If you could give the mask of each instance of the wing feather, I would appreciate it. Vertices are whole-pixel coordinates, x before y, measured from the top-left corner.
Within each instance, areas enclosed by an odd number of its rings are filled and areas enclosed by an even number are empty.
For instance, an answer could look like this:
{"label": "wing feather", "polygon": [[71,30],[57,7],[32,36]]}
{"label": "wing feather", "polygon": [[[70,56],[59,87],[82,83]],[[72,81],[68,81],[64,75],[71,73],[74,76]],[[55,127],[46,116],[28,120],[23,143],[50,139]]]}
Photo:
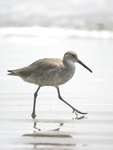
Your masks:
{"label": "wing feather", "polygon": [[59,67],[59,63],[62,63],[62,60],[61,59],[49,58],[44,58],[46,59],[41,59],[36,61],[28,66],[23,68],[12,70],[9,71],[14,73],[13,74],[18,76],[26,78],[27,77],[31,75],[32,74],[37,74],[38,76],[38,74],[42,75],[48,72],[49,73],[52,71],[56,70],[57,67]]}

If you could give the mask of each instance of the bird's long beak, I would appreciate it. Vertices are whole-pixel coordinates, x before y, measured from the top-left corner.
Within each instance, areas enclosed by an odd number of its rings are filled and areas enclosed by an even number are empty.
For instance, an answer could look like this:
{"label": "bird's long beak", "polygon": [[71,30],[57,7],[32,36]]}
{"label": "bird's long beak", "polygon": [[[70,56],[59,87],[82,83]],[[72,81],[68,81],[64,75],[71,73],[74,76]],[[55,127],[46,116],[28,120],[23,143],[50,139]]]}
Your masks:
{"label": "bird's long beak", "polygon": [[78,63],[80,64],[92,73],[92,70],[86,66],[83,62],[78,59]]}

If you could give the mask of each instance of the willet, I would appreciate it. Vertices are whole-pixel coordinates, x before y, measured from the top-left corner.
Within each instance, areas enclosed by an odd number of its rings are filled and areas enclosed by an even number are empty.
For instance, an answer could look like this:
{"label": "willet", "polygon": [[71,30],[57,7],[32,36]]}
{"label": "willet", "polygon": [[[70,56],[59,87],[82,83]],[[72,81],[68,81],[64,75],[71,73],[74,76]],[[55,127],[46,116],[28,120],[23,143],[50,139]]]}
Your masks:
{"label": "willet", "polygon": [[92,70],[86,66],[83,62],[78,59],[78,54],[73,51],[69,51],[65,53],[63,59],[51,58],[47,58],[38,60],[26,67],[18,69],[12,70],[8,70],[8,72],[11,72],[7,75],[11,75],[18,76],[24,80],[24,81],[38,85],[38,87],[35,93],[34,92],[34,96],[33,111],[31,115],[33,119],[34,118],[36,117],[35,112],[36,98],[40,88],[44,86],[51,86],[56,87],[58,94],[58,98],[65,103],[70,107],[71,107],[73,111],[77,116],[77,113],[82,114],[88,114],[83,112],[82,112],[78,110],[64,100],[61,96],[59,88],[59,85],[61,85],[65,83],[70,80],[73,76],[75,72],[75,62],[76,62],[80,64],[87,69],[92,73]]}

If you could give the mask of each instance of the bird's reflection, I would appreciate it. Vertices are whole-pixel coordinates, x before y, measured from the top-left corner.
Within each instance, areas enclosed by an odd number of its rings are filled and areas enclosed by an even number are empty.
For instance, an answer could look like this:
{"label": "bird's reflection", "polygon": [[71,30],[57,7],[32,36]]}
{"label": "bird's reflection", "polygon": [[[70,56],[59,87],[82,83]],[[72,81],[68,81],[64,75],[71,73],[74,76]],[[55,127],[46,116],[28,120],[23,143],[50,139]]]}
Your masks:
{"label": "bird's reflection", "polygon": [[[45,131],[41,131],[44,130],[40,128],[39,126],[40,125],[38,124],[43,123],[38,120],[35,121],[34,119],[33,126],[34,131],[32,133],[28,134],[24,134],[21,136],[28,137],[33,137],[33,140],[32,138],[30,139],[29,140],[27,143],[34,146],[34,149],[38,149],[36,148],[41,145],[41,146],[46,147],[44,146],[50,145],[51,147],[64,146],[69,147],[67,146],[75,147],[76,145],[76,143],[72,143],[74,142],[66,144],[64,141],[64,138],[67,138],[65,139],[70,138],[68,139],[74,141],[72,140],[73,138],[73,137],[70,132],[70,135],[69,132],[60,132],[61,128],[65,126],[64,125],[65,121],[61,120],[63,121],[57,125],[59,126],[56,128]],[[88,119],[84,117],[86,116],[82,116],[80,117],[72,118],[72,120],[77,120]],[[61,143],[57,143],[56,141],[60,138],[62,142]],[[55,143],[54,144],[54,139],[56,140]],[[55,123],[58,123],[56,120]],[[55,121],[51,122],[54,123],[54,122]],[[35,140],[34,138],[35,136]],[[43,139],[44,137],[44,141]],[[28,141],[28,138],[27,139]]]}
{"label": "bird's reflection", "polygon": [[60,131],[61,127],[63,127],[64,123],[60,123],[58,127],[59,128],[56,128],[51,130],[45,131],[47,132],[43,132],[42,133],[41,128],[40,130],[37,126],[37,122],[34,122],[34,126],[33,127],[39,131],[41,131],[41,132],[37,132],[36,130],[32,131],[34,132],[30,134],[24,134],[21,136],[35,137],[55,137],[59,138],[57,137],[66,138],[70,138],[71,136],[72,135],[64,134],[59,134],[60,132],[59,133],[55,131]]}
{"label": "bird's reflection", "polygon": [[72,118],[73,120],[77,120],[88,119],[84,116],[82,116],[78,117],[78,115],[76,118]]}
{"label": "bird's reflection", "polygon": [[34,122],[34,126],[33,124],[34,129],[38,129],[36,130],[41,131],[41,129],[37,127],[37,122]]}
{"label": "bird's reflection", "polygon": [[[60,129],[64,124],[65,123],[60,123],[58,127],[59,128],[56,128],[48,131],[59,131]],[[33,124],[34,129],[38,129],[36,130],[41,131],[41,129],[37,127],[37,122],[34,122],[34,126]]]}
{"label": "bird's reflection", "polygon": [[[60,123],[58,127],[58,128],[50,130],[48,131],[60,131],[61,127],[63,127],[64,123]],[[77,116],[76,118],[72,118],[72,120],[77,120],[88,119],[84,116],[81,116],[79,117]],[[34,122],[33,128],[39,130],[37,131],[41,131],[41,129],[39,127],[38,129],[37,122]]]}

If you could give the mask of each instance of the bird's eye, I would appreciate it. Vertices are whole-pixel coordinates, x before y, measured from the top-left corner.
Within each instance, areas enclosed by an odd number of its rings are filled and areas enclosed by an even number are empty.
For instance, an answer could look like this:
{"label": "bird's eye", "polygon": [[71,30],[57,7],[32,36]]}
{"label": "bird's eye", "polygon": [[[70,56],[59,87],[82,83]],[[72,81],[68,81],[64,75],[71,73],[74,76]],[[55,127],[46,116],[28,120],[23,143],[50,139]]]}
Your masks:
{"label": "bird's eye", "polygon": [[74,56],[76,55],[72,54],[73,57],[76,57]]}

